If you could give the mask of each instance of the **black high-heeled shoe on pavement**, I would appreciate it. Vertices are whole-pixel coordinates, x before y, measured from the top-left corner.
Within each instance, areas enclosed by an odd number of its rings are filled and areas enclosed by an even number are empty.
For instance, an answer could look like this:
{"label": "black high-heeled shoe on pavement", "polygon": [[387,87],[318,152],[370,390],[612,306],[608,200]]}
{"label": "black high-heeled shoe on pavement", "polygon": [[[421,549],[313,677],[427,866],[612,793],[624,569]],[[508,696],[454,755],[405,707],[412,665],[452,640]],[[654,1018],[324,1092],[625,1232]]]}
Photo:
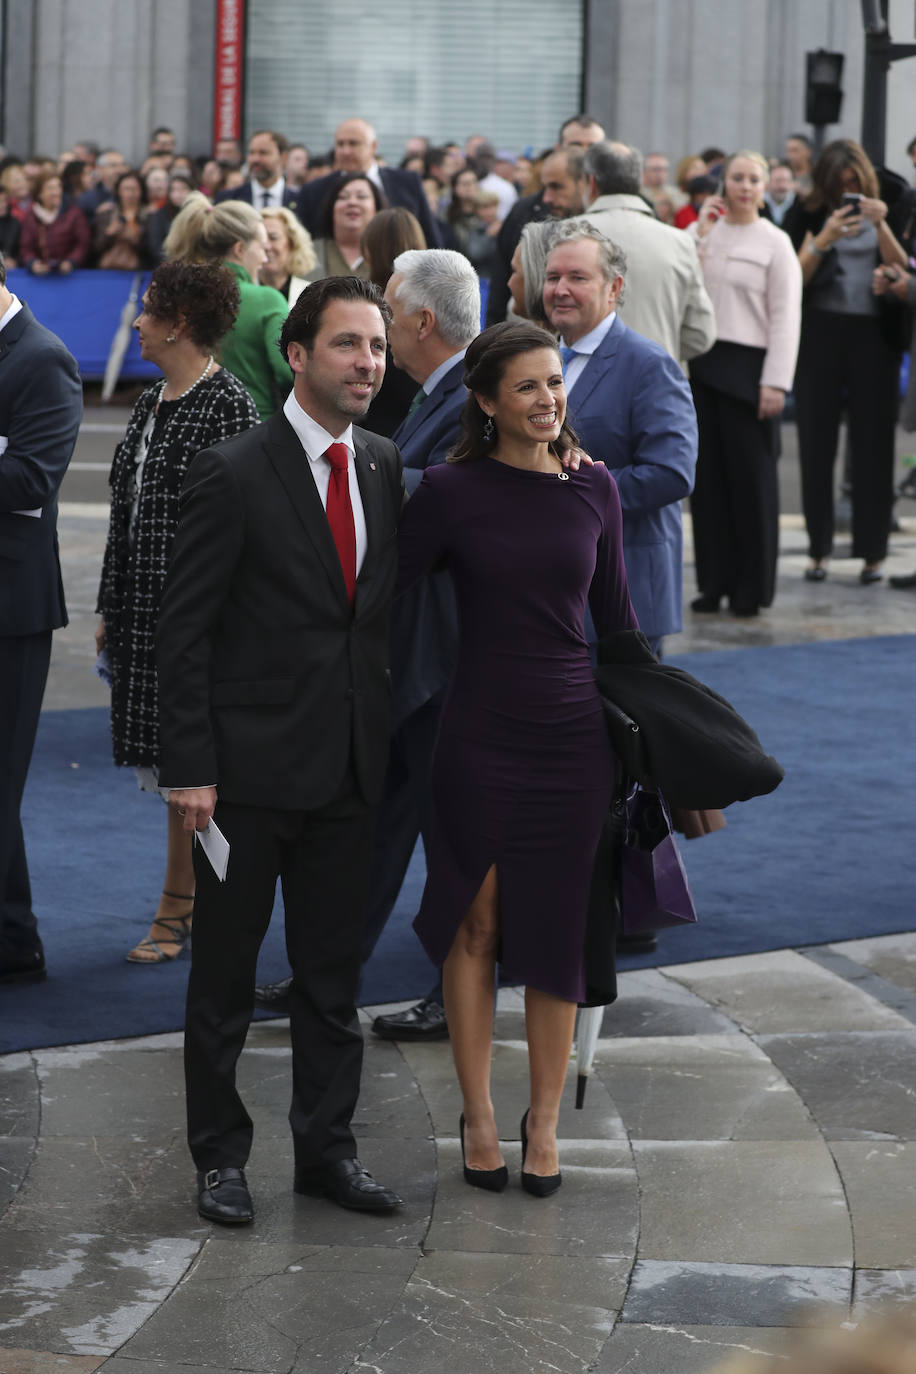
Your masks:
{"label": "black high-heeled shoe on pavement", "polygon": [[486,1170],[469,1167],[465,1161],[465,1118],[463,1112],[459,1119],[459,1130],[463,1168],[463,1173],[465,1181],[472,1186],[495,1192],[502,1192],[508,1184],[508,1170],[506,1164],[491,1170]]}
{"label": "black high-heeled shoe on pavement", "polygon": [[530,1194],[537,1197],[548,1197],[558,1190],[562,1182],[562,1174],[559,1170],[556,1174],[545,1176],[537,1175],[525,1171],[524,1166],[527,1150],[527,1120],[529,1113],[529,1108],[521,1119],[520,1130],[522,1157],[522,1168],[521,1177],[522,1187]]}

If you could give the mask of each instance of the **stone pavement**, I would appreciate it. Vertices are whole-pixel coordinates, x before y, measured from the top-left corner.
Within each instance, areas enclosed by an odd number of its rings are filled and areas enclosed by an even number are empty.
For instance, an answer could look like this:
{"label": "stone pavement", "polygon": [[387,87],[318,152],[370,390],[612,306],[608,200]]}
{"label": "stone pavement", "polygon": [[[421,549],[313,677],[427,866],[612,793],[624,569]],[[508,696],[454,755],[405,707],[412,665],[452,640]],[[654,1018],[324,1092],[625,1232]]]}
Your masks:
{"label": "stone pavement", "polygon": [[[0,1374],[184,1374],[250,1371],[255,1374],[425,1374],[446,1364],[457,1374],[700,1374],[732,1350],[777,1350],[786,1327],[916,1298],[916,933],[622,974],[619,1003],[607,1010],[584,1111],[574,1111],[571,1083],[561,1119],[562,1189],[544,1202],[519,1188],[518,1122],[527,1104],[523,1011],[517,990],[500,993],[493,1093],[512,1182],[502,1196],[469,1189],[461,1180],[457,1096],[447,1045],[393,1045],[366,1035],[365,1073],[355,1126],[365,1164],[406,1198],[401,1214],[363,1217],[292,1193],[287,1022],[261,1022],[252,1029],[239,1077],[256,1126],[249,1176],[257,1213],[254,1226],[236,1231],[210,1226],[196,1216],[184,1131],[179,1035],[21,1053],[0,1060]],[[784,516],[778,602],[756,621],[696,617],[676,646],[687,650],[914,631],[916,596],[856,583],[858,565],[837,558],[827,584],[805,584],[801,521]],[[61,537],[73,624],[57,637],[47,707],[102,704],[105,695],[90,674],[92,608],[106,518],[100,495],[82,491],[63,507]],[[890,572],[916,567],[916,521],[894,540]]]}

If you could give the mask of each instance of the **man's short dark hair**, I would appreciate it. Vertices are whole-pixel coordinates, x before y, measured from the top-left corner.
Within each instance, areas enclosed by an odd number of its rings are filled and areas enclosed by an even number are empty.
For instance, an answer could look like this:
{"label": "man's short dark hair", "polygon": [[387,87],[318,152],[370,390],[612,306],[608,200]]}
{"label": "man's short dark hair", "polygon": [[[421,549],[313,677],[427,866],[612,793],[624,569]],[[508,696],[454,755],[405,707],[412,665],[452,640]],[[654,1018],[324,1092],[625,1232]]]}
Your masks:
{"label": "man's short dark hair", "polygon": [[584,127],[593,126],[602,127],[599,120],[587,112],[582,112],[566,119],[560,126],[558,141],[562,142],[563,133],[571,125],[578,125]]}
{"label": "man's short dark hair", "polygon": [[311,354],[314,340],[320,328],[325,309],[331,301],[362,302],[376,306],[381,313],[386,334],[393,315],[380,290],[373,282],[352,276],[328,276],[308,285],[302,292],[284,322],[278,343],[282,356],[287,359],[289,346],[293,341],[300,344]]}
{"label": "man's short dark hair", "polygon": [[813,147],[811,139],[804,133],[800,132],[793,132],[788,135],[786,141],[798,141],[804,144],[810,151]]}
{"label": "man's short dark hair", "polygon": [[621,151],[610,142],[606,141],[592,145],[585,153],[584,164],[586,173],[594,178],[598,190],[602,195],[621,194],[639,195],[641,189],[643,161],[639,151],[631,148]]}
{"label": "man's short dark hair", "polygon": [[267,137],[273,140],[280,154],[284,154],[288,152],[290,146],[289,141],[284,134],[278,132],[270,129],[261,129],[253,131],[249,137],[249,143],[256,137],[262,136]]}
{"label": "man's short dark hair", "polygon": [[916,137],[914,137],[908,144],[906,148],[907,155],[912,158],[916,150]]}
{"label": "man's short dark hair", "polygon": [[159,126],[152,130],[150,137],[152,141],[161,134],[168,134],[174,136],[174,130],[168,126]]}

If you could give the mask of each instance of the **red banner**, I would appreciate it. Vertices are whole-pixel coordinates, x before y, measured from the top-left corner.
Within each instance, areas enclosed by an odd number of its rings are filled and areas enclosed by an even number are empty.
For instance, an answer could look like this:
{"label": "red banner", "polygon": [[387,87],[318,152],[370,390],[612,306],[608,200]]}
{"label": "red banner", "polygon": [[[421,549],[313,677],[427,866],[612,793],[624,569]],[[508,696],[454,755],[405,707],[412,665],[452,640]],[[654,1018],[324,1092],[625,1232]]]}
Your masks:
{"label": "red banner", "polygon": [[217,0],[214,124],[214,143],[221,139],[240,139],[242,114],[245,0]]}

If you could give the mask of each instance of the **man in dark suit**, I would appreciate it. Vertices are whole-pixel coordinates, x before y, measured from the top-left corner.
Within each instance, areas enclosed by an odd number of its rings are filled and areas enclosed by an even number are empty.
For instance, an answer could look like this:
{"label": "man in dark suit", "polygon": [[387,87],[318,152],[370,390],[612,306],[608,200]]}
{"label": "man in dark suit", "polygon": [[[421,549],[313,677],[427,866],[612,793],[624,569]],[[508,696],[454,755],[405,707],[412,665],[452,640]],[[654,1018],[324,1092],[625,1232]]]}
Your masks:
{"label": "man in dark suit", "polygon": [[286,207],[296,211],[299,190],[286,185],[284,173],[289,144],[284,134],[269,130],[252,133],[248,146],[247,161],[250,179],[241,185],[221,192],[214,198],[216,203],[228,200],[240,200],[253,205],[256,210]]}
{"label": "man in dark suit", "polygon": [[294,976],[291,1013],[295,1190],[361,1210],[390,1210],[401,1200],[361,1168],[350,1124],[358,1095],[363,1043],[356,1006],[375,806],[381,793],[388,753],[390,696],[388,665],[389,615],[397,568],[396,530],[404,493],[396,445],[352,426],[367,410],[384,376],[388,310],[375,286],[355,278],[329,277],[305,289],[284,324],[280,342],[295,376],[292,394],[270,421],[196,457],[185,482],[180,523],[162,602],[157,638],[162,736],[161,781],[189,831],[205,829],[212,816],[230,845],[227,879],[221,884],[197,845],[194,947],[188,992],[185,1043],[189,1143],[198,1171],[198,1210],[205,1218],[230,1224],[251,1221],[253,1212],[244,1173],[253,1127],[235,1086],[235,1067],[251,1019],[257,953],[269,922],[277,878],[283,883],[287,945]]}
{"label": "man in dark suit", "polygon": [[20,816],[21,802],[32,752],[50,660],[52,631],[67,624],[57,540],[57,495],[77,439],[82,412],[82,387],[77,363],[57,337],[37,322],[29,309],[7,290],[5,262],[0,254],[0,982],[39,981],[45,977],[45,957],[34,914]]}
{"label": "man in dark suit", "polygon": [[543,301],[550,323],[561,337],[570,421],[587,453],[608,465],[618,485],[623,513],[623,544],[630,596],[642,630],[656,651],[664,636],[682,628],[682,531],[680,501],[692,491],[697,455],[697,425],[690,388],[680,367],[665,349],[622,325],[616,307],[622,299],[626,261],[623,254],[600,230],[585,220],[571,220],[557,228],[557,238],[548,256]]}
{"label": "man in dark suit", "polygon": [[298,214],[304,225],[314,235],[320,234],[320,212],[334,177],[344,173],[359,173],[366,176],[380,191],[389,207],[402,206],[413,212],[422,227],[427,246],[439,246],[440,235],[418,173],[379,165],[377,158],[377,140],[374,128],[362,118],[350,118],[342,122],[335,132],[334,153],[335,170],[327,176],[307,182],[299,195]]}
{"label": "man in dark suit", "polygon": [[[429,809],[428,780],[444,690],[454,665],[457,648],[457,617],[450,575],[444,569],[421,580],[395,602],[392,617],[391,647],[393,732],[382,804],[379,811],[370,881],[370,899],[363,946],[363,961],[369,958],[394,907],[419,835],[427,846]],[[415,491],[427,467],[444,461],[459,437],[460,416],[468,395],[462,381],[465,349],[480,330],[480,293],[478,276],[465,256],[448,249],[411,250],[397,256],[385,296],[393,316],[388,338],[394,360],[420,387],[408,415],[392,437],[401,451],[407,493]],[[440,976],[422,1002],[404,1012],[376,1018],[371,1029],[383,1038],[429,1040],[447,1036]],[[256,1004],[277,1013],[290,1010],[291,979],[257,988]]]}

